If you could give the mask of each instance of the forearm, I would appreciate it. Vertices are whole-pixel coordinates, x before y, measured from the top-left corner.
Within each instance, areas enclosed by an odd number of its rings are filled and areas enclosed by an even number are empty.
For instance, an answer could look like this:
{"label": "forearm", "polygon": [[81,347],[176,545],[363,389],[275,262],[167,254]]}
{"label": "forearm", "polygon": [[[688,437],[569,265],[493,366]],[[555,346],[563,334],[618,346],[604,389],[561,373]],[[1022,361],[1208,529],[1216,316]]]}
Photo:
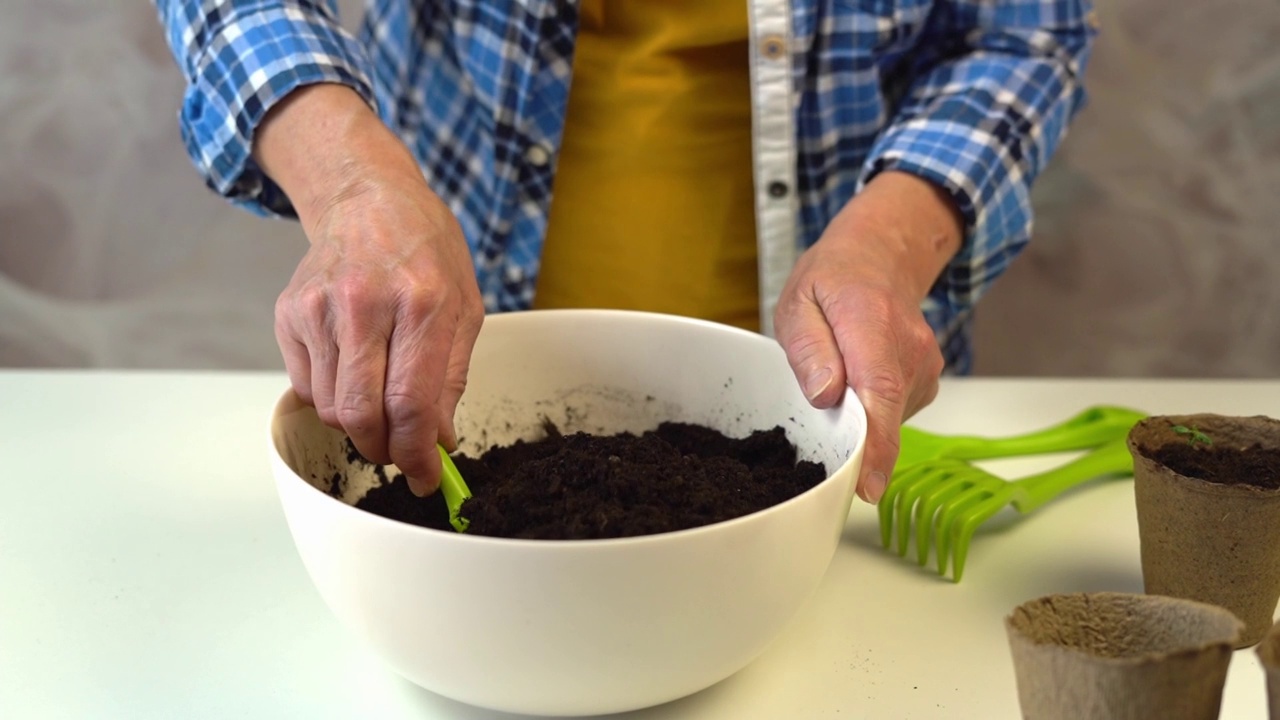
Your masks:
{"label": "forearm", "polygon": [[827,236],[837,242],[848,243],[850,251],[863,261],[881,269],[887,281],[905,283],[916,302],[924,299],[942,271],[961,247],[963,232],[962,219],[950,195],[936,185],[908,173],[889,171],[879,175],[840,212],[828,227]]}
{"label": "forearm", "polygon": [[224,0],[212,11],[202,0],[155,0],[173,55],[188,81],[179,122],[190,159],[211,187],[234,202],[262,214],[293,214],[284,195],[261,173],[251,153],[255,135],[268,112],[297,89],[323,82],[348,86],[367,106],[374,103],[366,56],[356,41],[338,24],[332,1],[268,0]]}
{"label": "forearm", "polygon": [[369,169],[374,167],[382,178],[389,173],[404,174],[406,178],[421,181],[421,171],[407,149],[384,125],[363,98],[345,85],[322,83],[296,89],[275,106],[260,125],[253,144],[253,157],[266,174],[288,194],[304,226],[310,225],[327,207],[368,190],[371,184]]}
{"label": "forearm", "polygon": [[1084,103],[1082,76],[1096,30],[1089,0],[940,0],[910,68],[913,75],[907,94],[870,152],[862,174],[862,192],[867,192],[885,174],[895,171],[913,175],[945,191],[962,220],[962,242],[938,275],[924,307],[934,329],[955,328],[1029,240],[1032,226],[1031,185],[1065,135],[1068,123]]}
{"label": "forearm", "polygon": [[949,192],[965,222],[967,252],[976,238],[980,243],[1014,241],[1030,230],[1029,188],[1065,136],[1068,124],[1084,102],[1082,76],[1096,30],[1089,0],[949,0],[940,4],[922,41],[909,89],[894,117],[869,154],[863,180],[869,180],[885,170],[902,170],[926,179]]}

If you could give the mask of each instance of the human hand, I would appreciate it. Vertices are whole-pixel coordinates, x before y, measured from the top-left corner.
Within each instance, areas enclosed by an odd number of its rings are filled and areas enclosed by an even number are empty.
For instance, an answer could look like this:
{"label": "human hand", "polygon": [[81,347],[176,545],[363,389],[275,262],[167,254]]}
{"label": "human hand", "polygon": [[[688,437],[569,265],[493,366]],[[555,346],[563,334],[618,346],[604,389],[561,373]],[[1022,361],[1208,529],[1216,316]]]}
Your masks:
{"label": "human hand", "polygon": [[780,297],[774,316],[776,335],[806,396],[816,408],[837,405],[847,386],[853,388],[867,411],[868,435],[857,491],[862,499],[873,504],[881,499],[898,454],[901,423],[934,400],[944,363],[937,341],[919,306],[942,269],[959,248],[962,224],[951,200],[927,181],[901,172],[887,171],[877,176],[832,221],[818,242],[800,257]]}
{"label": "human hand", "polygon": [[338,85],[316,85],[294,92],[270,114],[259,130],[254,157],[290,197],[311,245],[276,304],[275,332],[295,393],[314,406],[323,422],[346,432],[363,456],[377,463],[395,463],[405,474],[415,495],[428,495],[438,487],[442,467],[435,445],[456,448],[453,414],[465,386],[470,357],[484,314],[470,254],[458,223],[443,202],[429,189],[415,160],[356,93]]}

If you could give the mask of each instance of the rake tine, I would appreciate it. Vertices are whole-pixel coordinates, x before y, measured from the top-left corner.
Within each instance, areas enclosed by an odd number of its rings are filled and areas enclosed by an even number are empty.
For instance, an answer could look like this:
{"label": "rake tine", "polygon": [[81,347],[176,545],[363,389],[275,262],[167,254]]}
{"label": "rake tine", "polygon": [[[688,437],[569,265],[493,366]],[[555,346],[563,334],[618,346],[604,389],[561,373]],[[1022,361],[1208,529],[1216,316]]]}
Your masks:
{"label": "rake tine", "polygon": [[897,523],[895,529],[897,533],[897,552],[899,556],[905,556],[909,542],[913,509],[922,497],[926,497],[940,487],[945,487],[962,471],[958,467],[945,467],[916,479],[901,495],[896,509]]}
{"label": "rake tine", "polygon": [[957,520],[957,525],[953,526],[954,537],[953,542],[953,558],[952,567],[953,581],[958,583],[962,577],[968,549],[977,528],[1000,511],[1008,502],[1008,493],[999,493],[966,513],[964,517]]}
{"label": "rake tine", "polygon": [[895,474],[889,483],[885,493],[879,502],[877,508],[879,516],[882,546],[886,549],[890,548],[893,535],[893,517],[895,508],[903,491],[914,484],[917,478],[926,477],[933,471],[932,463],[927,463],[909,467]]}
{"label": "rake tine", "polygon": [[917,564],[924,567],[927,563],[934,524],[939,508],[944,506],[971,488],[972,484],[967,485],[962,481],[969,478],[963,478],[957,482],[932,494],[917,505],[915,518],[916,532]]}
{"label": "rake tine", "polygon": [[896,503],[898,495],[902,490],[906,475],[895,473],[888,484],[885,492],[877,506],[877,510],[879,518],[880,536],[882,547],[888,549],[891,544],[893,524],[893,509]]}
{"label": "rake tine", "polygon": [[936,550],[937,568],[939,575],[945,575],[951,541],[954,536],[952,528],[957,517],[972,507],[991,497],[990,492],[984,489],[980,489],[971,495],[967,496],[943,509],[939,515],[938,526],[936,531],[937,545]]}

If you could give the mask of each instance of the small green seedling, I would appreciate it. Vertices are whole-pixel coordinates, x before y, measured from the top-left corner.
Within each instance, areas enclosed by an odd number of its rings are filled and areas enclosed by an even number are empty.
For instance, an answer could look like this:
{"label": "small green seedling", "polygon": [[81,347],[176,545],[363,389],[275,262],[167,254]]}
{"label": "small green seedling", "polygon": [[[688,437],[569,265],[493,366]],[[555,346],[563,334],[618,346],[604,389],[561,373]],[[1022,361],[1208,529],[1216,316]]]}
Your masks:
{"label": "small green seedling", "polygon": [[1212,446],[1212,439],[1206,434],[1194,427],[1189,427],[1182,425],[1173,425],[1172,428],[1175,433],[1188,436],[1188,443],[1193,447],[1198,443],[1208,446]]}
{"label": "small green seedling", "polygon": [[449,511],[450,523],[458,533],[466,532],[470,522],[459,514],[464,501],[472,497],[469,489],[449,455],[442,446],[437,446],[441,458],[443,470],[440,487]]}

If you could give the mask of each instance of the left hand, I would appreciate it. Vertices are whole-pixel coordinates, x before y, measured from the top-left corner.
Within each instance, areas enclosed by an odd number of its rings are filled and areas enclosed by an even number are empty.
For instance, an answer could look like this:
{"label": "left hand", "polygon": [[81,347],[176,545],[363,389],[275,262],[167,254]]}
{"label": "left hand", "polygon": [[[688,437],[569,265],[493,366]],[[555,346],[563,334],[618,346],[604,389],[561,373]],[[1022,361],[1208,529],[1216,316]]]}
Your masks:
{"label": "left hand", "polygon": [[898,454],[901,423],[934,400],[944,362],[933,331],[925,321],[919,305],[944,267],[960,248],[962,223],[951,199],[933,184],[903,172],[887,171],[877,176],[834,218],[818,242],[801,256],[788,280],[775,311],[775,333],[806,396],[815,407],[826,408],[838,403],[847,385],[853,389],[866,409],[869,433],[856,493],[872,505],[882,497]]}

